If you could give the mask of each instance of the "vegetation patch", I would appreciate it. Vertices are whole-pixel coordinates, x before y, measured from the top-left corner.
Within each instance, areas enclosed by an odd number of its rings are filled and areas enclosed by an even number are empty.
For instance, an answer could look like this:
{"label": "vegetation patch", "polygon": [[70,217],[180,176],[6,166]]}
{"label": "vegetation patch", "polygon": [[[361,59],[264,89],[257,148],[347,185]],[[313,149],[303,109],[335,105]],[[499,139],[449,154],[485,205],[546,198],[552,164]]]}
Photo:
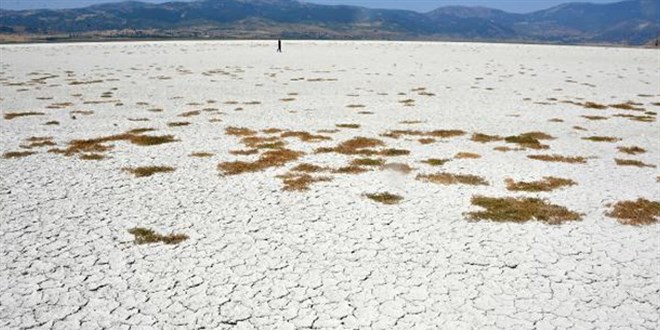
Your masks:
{"label": "vegetation patch", "polygon": [[358,174],[363,173],[369,171],[369,169],[363,167],[351,165],[347,166],[341,167],[335,170],[334,173],[343,174]]}
{"label": "vegetation patch", "polygon": [[384,142],[380,140],[372,138],[360,137],[356,137],[349,140],[343,142],[333,148],[320,148],[315,151],[319,153],[332,152],[349,155],[373,155],[379,152],[370,148],[385,146]]}
{"label": "vegetation patch", "polygon": [[257,132],[243,127],[236,127],[230,126],[225,129],[225,134],[227,135],[240,136],[249,136],[257,134]]}
{"label": "vegetation patch", "polygon": [[324,182],[331,181],[333,178],[325,176],[321,177],[317,177],[304,173],[303,174],[299,173],[289,173],[289,174],[278,177],[282,178],[284,186],[283,190],[288,191],[304,191],[309,190],[310,185],[316,182]]}
{"label": "vegetation patch", "polygon": [[638,106],[643,104],[632,102],[633,101],[629,101],[625,103],[613,104],[608,105],[613,108],[625,110],[638,111],[645,111],[645,109],[641,107]]}
{"label": "vegetation patch", "polygon": [[506,146],[499,146],[493,148],[494,150],[502,152],[517,151],[525,150],[525,148],[519,147],[513,148]]}
{"label": "vegetation patch", "polygon": [[191,157],[204,158],[211,157],[215,154],[212,153],[206,152],[195,152],[190,154]]}
{"label": "vegetation patch", "polygon": [[472,141],[481,143],[485,143],[497,141],[500,141],[504,139],[503,137],[496,135],[490,135],[479,133],[474,133],[471,138]]}
{"label": "vegetation patch", "polygon": [[84,154],[81,154],[79,158],[83,160],[101,160],[106,158],[107,157],[102,154],[96,153],[88,153]]}
{"label": "vegetation patch", "polygon": [[603,136],[591,136],[589,137],[584,137],[581,139],[597,142],[616,142],[622,140],[620,139],[615,137]]}
{"label": "vegetation patch", "polygon": [[233,155],[253,155],[258,153],[260,152],[256,149],[246,149],[242,150],[230,150],[229,153]]}
{"label": "vegetation patch", "polygon": [[360,125],[358,124],[336,124],[335,126],[339,128],[345,128],[356,129],[360,128]]}
{"label": "vegetation patch", "polygon": [[385,192],[383,193],[377,193],[365,194],[366,197],[377,202],[388,205],[398,204],[403,198],[401,196]]}
{"label": "vegetation patch", "polygon": [[302,163],[292,168],[291,171],[296,172],[302,172],[311,173],[320,172],[328,170],[328,168],[312,164],[306,163]]}
{"label": "vegetation patch", "polygon": [[655,120],[655,116],[649,115],[639,116],[627,114],[615,114],[614,117],[620,117],[627,118],[634,121],[645,122],[654,122]]}
{"label": "vegetation patch", "polygon": [[126,132],[126,133],[131,134],[141,134],[146,132],[155,131],[155,129],[151,128],[135,128],[137,129],[132,129]]}
{"label": "vegetation patch", "polygon": [[656,201],[650,201],[639,197],[636,201],[620,201],[614,204],[612,209],[609,213],[605,214],[610,217],[615,218],[622,224],[627,225],[650,225],[658,222],[658,218],[660,218],[660,202]]}
{"label": "vegetation patch", "polygon": [[559,178],[549,176],[551,177],[545,177],[541,180],[526,182],[523,181],[517,182],[511,179],[506,179],[507,189],[511,191],[517,191],[540,192],[546,192],[568,186],[576,185],[577,183],[570,179]]}
{"label": "vegetation patch", "polygon": [[385,164],[385,160],[383,159],[363,158],[358,158],[360,159],[355,159],[351,161],[351,165],[356,166],[381,166]]}
{"label": "vegetation patch", "polygon": [[550,140],[555,138],[543,132],[538,132],[529,132],[525,133],[515,136],[509,136],[504,138],[504,141],[508,143],[518,144],[520,147],[532,149],[547,149],[550,147],[541,143],[540,140]]}
{"label": "vegetation patch", "polygon": [[585,118],[586,119],[594,121],[599,120],[607,120],[608,118],[609,117],[602,116],[598,116],[582,115],[581,117]]}
{"label": "vegetation patch", "polygon": [[482,177],[474,175],[461,174],[443,173],[438,173],[434,174],[421,174],[416,177],[417,180],[439,184],[450,185],[454,184],[477,185],[488,185],[488,182]]}
{"label": "vegetation patch", "polygon": [[128,230],[130,234],[134,235],[134,240],[135,244],[148,244],[162,242],[166,244],[177,244],[189,238],[186,234],[178,234],[172,233],[168,235],[161,235],[150,229],[140,227],[136,227]]}
{"label": "vegetation patch", "polygon": [[540,221],[547,224],[561,224],[568,221],[577,221],[582,219],[582,214],[571,211],[562,206],[551,204],[541,199],[533,198],[515,198],[511,197],[503,198],[496,198],[481,196],[474,196],[471,201],[473,205],[486,209],[485,211],[469,212],[468,214],[471,220],[489,220],[497,222],[514,222],[521,223],[533,220]]}
{"label": "vegetation patch", "polygon": [[657,167],[655,165],[647,164],[643,162],[638,160],[626,159],[620,159],[616,158],[615,161],[617,165],[622,166],[626,166],[647,167],[653,168]]}
{"label": "vegetation patch", "polygon": [[575,163],[586,163],[587,158],[579,156],[564,156],[555,154],[549,155],[544,155],[538,154],[540,155],[528,155],[527,157],[531,159],[549,162],[554,162]]}
{"label": "vegetation patch", "polygon": [[26,140],[27,144],[20,145],[22,149],[23,148],[29,149],[42,147],[49,146],[54,146],[57,144],[52,141],[53,137],[31,137]]}
{"label": "vegetation patch", "polygon": [[49,121],[44,124],[46,125],[58,125],[60,124],[59,121]]}
{"label": "vegetation patch", "polygon": [[251,162],[236,161],[232,162],[223,162],[218,165],[218,169],[226,175],[235,175],[250,172],[255,172],[263,170],[270,167],[277,167],[282,166],[287,163],[296,160],[304,154],[304,153],[287,149],[280,149],[278,150],[270,150],[263,153],[257,161]]}
{"label": "vegetation patch", "polygon": [[418,136],[440,138],[449,138],[454,137],[461,136],[465,134],[465,132],[461,130],[436,130],[430,131],[408,130],[391,130],[381,135],[383,136],[397,139],[402,136]]}
{"label": "vegetation patch", "polygon": [[45,114],[42,112],[10,112],[12,113],[8,113],[4,114],[4,119],[9,120],[14,119],[19,117],[34,116],[40,116]]}
{"label": "vegetation patch", "polygon": [[646,150],[640,147],[636,146],[624,147],[622,146],[617,148],[620,152],[633,155],[640,154],[642,154],[646,152]]}
{"label": "vegetation patch", "polygon": [[364,108],[367,106],[360,104],[351,104],[347,105],[347,108]]}
{"label": "vegetation patch", "polygon": [[304,142],[318,142],[326,140],[332,140],[332,138],[327,136],[321,135],[315,135],[308,132],[302,131],[288,131],[281,134],[280,137],[285,138],[291,137],[295,137]]}
{"label": "vegetation patch", "polygon": [[6,159],[10,159],[26,157],[32,155],[36,153],[37,152],[29,151],[9,151],[11,152],[6,152],[3,154],[3,158]]}
{"label": "vegetation patch", "polygon": [[417,140],[419,143],[424,145],[431,144],[437,141],[433,138],[421,138]]}
{"label": "vegetation patch", "polygon": [[481,158],[481,155],[475,153],[467,152],[458,152],[454,157],[454,158],[459,159],[476,159]]}
{"label": "vegetation patch", "polygon": [[186,126],[190,125],[190,122],[171,122],[167,124],[167,126],[172,127],[177,127]]}
{"label": "vegetation patch", "polygon": [[151,176],[158,173],[165,173],[172,172],[175,170],[173,167],[165,166],[142,166],[144,167],[125,168],[125,170],[133,174],[137,177],[146,177]]}

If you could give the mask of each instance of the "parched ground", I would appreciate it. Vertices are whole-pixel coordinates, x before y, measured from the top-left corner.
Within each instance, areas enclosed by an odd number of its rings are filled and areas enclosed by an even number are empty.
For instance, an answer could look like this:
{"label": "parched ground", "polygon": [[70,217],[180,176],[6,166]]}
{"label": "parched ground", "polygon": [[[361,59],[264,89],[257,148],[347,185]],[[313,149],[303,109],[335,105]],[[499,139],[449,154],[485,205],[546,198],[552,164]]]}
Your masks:
{"label": "parched ground", "polygon": [[547,46],[446,43],[346,42],[284,42],[284,53],[276,55],[274,42],[138,42],[132,43],[17,45],[0,47],[0,305],[0,329],[230,329],[372,328],[377,329],[658,329],[660,309],[659,195],[658,50]]}

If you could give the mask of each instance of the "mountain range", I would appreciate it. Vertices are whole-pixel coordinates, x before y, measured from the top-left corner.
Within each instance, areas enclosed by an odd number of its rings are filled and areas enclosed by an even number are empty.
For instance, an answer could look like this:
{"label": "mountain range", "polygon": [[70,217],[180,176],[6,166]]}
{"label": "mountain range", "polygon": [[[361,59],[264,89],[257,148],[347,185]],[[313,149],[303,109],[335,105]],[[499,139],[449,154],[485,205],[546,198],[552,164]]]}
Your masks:
{"label": "mountain range", "polygon": [[516,14],[483,7],[446,6],[426,13],[405,10],[373,9],[353,6],[312,4],[293,0],[200,0],[191,2],[172,2],[157,4],[130,1],[105,4],[73,9],[49,10],[0,10],[0,34],[6,36],[27,36],[34,39],[94,39],[117,38],[195,38],[254,39],[258,38],[424,40],[463,40],[531,42],[573,44],[612,44],[641,45],[657,39],[660,31],[658,15],[660,4],[659,0],[631,0],[606,4],[570,3],[526,14]]}

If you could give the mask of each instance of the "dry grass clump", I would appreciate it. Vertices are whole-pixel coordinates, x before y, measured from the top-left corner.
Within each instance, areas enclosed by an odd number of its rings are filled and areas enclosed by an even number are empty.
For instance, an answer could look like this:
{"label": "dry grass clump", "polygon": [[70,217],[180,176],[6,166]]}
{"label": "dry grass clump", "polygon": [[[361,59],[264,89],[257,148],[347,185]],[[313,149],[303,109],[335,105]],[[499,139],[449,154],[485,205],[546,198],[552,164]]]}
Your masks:
{"label": "dry grass clump", "polygon": [[320,148],[315,151],[321,153],[330,152],[334,152],[342,154],[351,155],[371,155],[379,153],[371,148],[378,147],[385,145],[383,141],[376,139],[372,138],[360,137],[356,137],[349,140],[343,142],[333,148]]}
{"label": "dry grass clump", "polygon": [[613,104],[608,105],[613,108],[625,110],[640,111],[645,111],[645,109],[641,107],[637,107],[643,104],[632,102],[633,101],[629,101],[625,103]]}
{"label": "dry grass clump", "polygon": [[612,211],[606,214],[607,216],[615,218],[622,224],[627,225],[648,225],[657,223],[660,216],[660,202],[656,201],[650,201],[639,197],[636,201],[620,201],[615,204]]}
{"label": "dry grass clump", "polygon": [[554,162],[575,163],[586,163],[587,158],[579,156],[572,157],[568,156],[556,155],[558,154],[549,155],[545,154],[547,155],[528,155],[527,157],[531,159],[550,162]]}
{"label": "dry grass clump", "polygon": [[589,120],[607,120],[608,118],[609,117],[599,116],[595,116],[585,115],[580,116],[582,117]]}
{"label": "dry grass clump", "polygon": [[202,158],[212,157],[214,155],[213,153],[205,152],[194,152],[190,154],[191,157],[195,157]]}
{"label": "dry grass clump", "polygon": [[49,146],[54,146],[57,144],[52,141],[53,137],[31,137],[26,140],[29,143],[21,145],[21,148],[24,148],[29,149],[42,147]]}
{"label": "dry grass clump", "polygon": [[321,129],[316,131],[319,133],[330,134],[332,134],[340,132],[340,130],[336,129]]}
{"label": "dry grass clump", "polygon": [[549,146],[540,143],[540,140],[550,140],[555,138],[543,132],[528,132],[514,136],[509,136],[504,138],[504,142],[517,144],[523,148],[538,149],[548,149]]}
{"label": "dry grass clump", "polygon": [[283,190],[288,191],[304,191],[309,190],[310,185],[316,182],[324,182],[331,181],[333,178],[325,176],[321,177],[315,177],[308,174],[299,174],[301,173],[294,174],[290,173],[286,175],[278,176],[278,177],[283,179],[284,186]]}
{"label": "dry grass clump", "polygon": [[190,111],[182,113],[178,116],[183,117],[187,117],[196,116],[200,114],[201,112],[197,110],[193,111]]}
{"label": "dry grass clump", "polygon": [[390,149],[384,149],[377,153],[378,155],[391,157],[394,156],[399,156],[410,155],[410,150],[389,148]]}
{"label": "dry grass clump", "polygon": [[615,161],[617,165],[622,166],[627,166],[646,167],[655,168],[656,166],[651,164],[647,164],[638,160],[626,159],[620,159],[616,158]]}
{"label": "dry grass clump", "polygon": [[351,104],[347,105],[347,108],[365,108],[365,105],[359,104]]}
{"label": "dry grass clump", "polygon": [[129,135],[128,140],[133,144],[141,146],[150,146],[163,144],[177,141],[173,135],[152,136],[146,135]]}
{"label": "dry grass clump", "polygon": [[336,124],[335,126],[339,128],[345,128],[356,129],[360,128],[360,125],[358,124]]}
{"label": "dry grass clump", "polygon": [[69,102],[63,102],[59,103],[53,103],[45,107],[48,109],[61,109],[69,107],[73,105],[73,103]]}
{"label": "dry grass clump", "polygon": [[171,122],[166,125],[169,127],[179,127],[186,126],[190,125],[190,122]]}
{"label": "dry grass clump", "polygon": [[449,138],[454,137],[461,136],[465,134],[465,132],[461,130],[436,130],[430,131],[408,130],[392,130],[385,133],[381,135],[383,136],[397,139],[402,136],[419,136],[441,138]]}
{"label": "dry grass clump", "polygon": [[551,122],[555,122],[559,123],[564,122],[564,120],[560,118],[552,118],[547,121]]}
{"label": "dry grass clump", "polygon": [[285,147],[285,142],[281,141],[278,137],[268,137],[252,136],[248,136],[241,139],[241,143],[253,149],[281,149]]}
{"label": "dry grass clump", "polygon": [[432,166],[441,166],[448,162],[452,160],[453,159],[439,159],[432,158],[428,159],[421,162],[424,163],[428,164]]}
{"label": "dry grass clump", "polygon": [[474,175],[459,174],[445,173],[437,173],[433,174],[421,174],[416,177],[417,180],[439,184],[449,185],[454,184],[479,185],[488,185],[488,182],[482,177]]}
{"label": "dry grass clump", "polygon": [[137,129],[132,129],[126,132],[126,133],[131,134],[141,134],[146,132],[155,131],[155,129],[151,128],[135,128]]}
{"label": "dry grass clump", "polygon": [[351,165],[356,166],[381,166],[385,164],[385,160],[383,159],[363,158],[358,158],[360,159],[355,159],[351,161]]}
{"label": "dry grass clump", "polygon": [[59,121],[49,121],[44,124],[45,125],[58,125],[60,124]]}
{"label": "dry grass clump", "polygon": [[306,163],[302,163],[292,168],[291,171],[296,172],[301,172],[312,173],[324,171],[328,170],[328,168],[312,164]]}
{"label": "dry grass clump", "polygon": [[481,155],[475,153],[467,152],[458,152],[454,157],[454,158],[459,159],[476,159],[481,158]]}
{"label": "dry grass clump", "polygon": [[246,149],[242,150],[230,150],[229,153],[233,155],[253,155],[259,153],[259,151],[255,149]]}
{"label": "dry grass clump", "polygon": [[135,239],[134,240],[135,244],[146,244],[153,243],[162,242],[166,244],[177,244],[189,238],[186,234],[176,234],[172,233],[168,235],[162,235],[157,233],[150,229],[140,227],[136,227],[128,230],[130,234],[134,235]]}
{"label": "dry grass clump", "polygon": [[241,127],[236,127],[230,126],[225,129],[225,134],[227,135],[242,136],[248,136],[255,135],[257,132],[247,128]]}
{"label": "dry grass clump", "polygon": [[419,143],[424,145],[429,144],[436,142],[437,141],[433,138],[421,138],[417,140]]}
{"label": "dry grass clump", "polygon": [[587,131],[587,129],[583,127],[579,126],[573,126],[572,128],[576,130],[585,131]]}
{"label": "dry grass clump", "polygon": [[404,106],[411,107],[415,105],[415,100],[411,99],[403,99],[405,100],[401,100],[398,102],[404,105]]}
{"label": "dry grass clump", "polygon": [[326,140],[332,140],[332,138],[327,136],[321,135],[315,135],[308,132],[302,131],[288,131],[281,134],[280,137],[285,138],[291,137],[295,137],[299,139],[304,142],[318,142]]}
{"label": "dry grass clump", "polygon": [[173,167],[165,166],[142,166],[144,167],[125,168],[125,170],[133,174],[137,177],[146,177],[151,176],[158,173],[165,173],[172,172],[175,170]]}
{"label": "dry grass clump", "polygon": [[20,117],[31,116],[40,116],[45,114],[42,112],[12,112],[10,113],[5,113],[4,115],[4,119],[9,120]]}
{"label": "dry grass clump", "polygon": [[617,148],[620,152],[633,155],[645,153],[647,151],[646,150],[642,148],[637,146],[623,147],[622,146]]}
{"label": "dry grass clump", "polygon": [[341,167],[335,170],[334,169],[334,173],[343,174],[358,174],[366,172],[371,170],[366,168],[358,166],[351,165],[349,166]]}
{"label": "dry grass clump", "polygon": [[586,108],[595,109],[601,109],[599,110],[605,109],[609,106],[593,102],[588,101],[582,104],[582,106]]}
{"label": "dry grass clump", "polygon": [[36,153],[37,152],[27,151],[9,151],[11,152],[6,152],[3,154],[3,158],[6,159],[22,158],[23,157],[29,156]]}
{"label": "dry grass clump", "polygon": [[150,121],[150,119],[146,118],[128,118],[127,120],[134,122],[137,122]]}
{"label": "dry grass clump", "polygon": [[385,192],[383,193],[379,193],[365,194],[366,197],[377,202],[388,205],[398,204],[403,198],[401,196]]}
{"label": "dry grass clump", "polygon": [[468,214],[471,220],[491,220],[497,222],[514,222],[521,223],[533,220],[541,221],[547,224],[560,224],[569,221],[576,221],[581,220],[582,214],[571,211],[562,206],[551,204],[541,199],[533,198],[515,198],[511,197],[503,198],[496,198],[481,196],[473,196],[471,201],[473,205],[487,209],[485,211],[469,212]]}
{"label": "dry grass clump", "polygon": [[526,182],[521,181],[517,182],[511,179],[506,179],[507,189],[511,191],[518,191],[541,192],[546,192],[561,188],[562,187],[576,185],[577,183],[570,179],[559,178],[549,176],[551,177],[545,177],[541,180]]}
{"label": "dry grass clump", "polygon": [[500,141],[504,139],[503,137],[496,135],[490,135],[479,133],[474,133],[471,138],[472,141],[481,143],[485,143],[497,141]]}
{"label": "dry grass clump", "polygon": [[268,128],[261,131],[266,134],[275,134],[283,132],[283,130],[282,129],[274,128]]}
{"label": "dry grass clump", "polygon": [[597,142],[616,142],[622,140],[620,139],[615,137],[601,136],[591,136],[589,137],[584,137],[581,139]]}
{"label": "dry grass clump", "polygon": [[424,123],[426,121],[416,120],[404,120],[399,122],[401,124],[413,125],[416,124]]}
{"label": "dry grass clump", "polygon": [[493,148],[494,150],[502,152],[517,151],[525,150],[525,148],[519,147],[513,148],[506,146],[499,146]]}
{"label": "dry grass clump", "polygon": [[93,153],[89,153],[85,154],[82,154],[79,158],[83,160],[101,160],[106,158],[103,154]]}
{"label": "dry grass clump", "polygon": [[634,115],[626,114],[615,114],[614,117],[620,117],[627,118],[634,121],[645,122],[654,122],[656,118],[655,116],[651,115],[638,116]]}
{"label": "dry grass clump", "polygon": [[290,162],[298,159],[304,153],[287,149],[280,149],[278,150],[270,150],[263,153],[257,161],[251,162],[237,161],[220,163],[217,168],[226,175],[235,175],[250,172],[255,172],[263,170],[270,167],[278,167]]}

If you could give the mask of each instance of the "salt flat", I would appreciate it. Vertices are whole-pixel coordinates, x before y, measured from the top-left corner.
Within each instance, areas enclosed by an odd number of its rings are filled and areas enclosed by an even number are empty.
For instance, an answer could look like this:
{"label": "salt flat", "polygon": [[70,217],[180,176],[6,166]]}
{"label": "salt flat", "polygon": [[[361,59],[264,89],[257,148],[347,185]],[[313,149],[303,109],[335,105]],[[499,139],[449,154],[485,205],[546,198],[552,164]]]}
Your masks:
{"label": "salt flat", "polygon": [[[658,200],[659,127],[656,113],[660,108],[657,50],[464,43],[364,42],[285,42],[283,54],[276,54],[273,41],[235,42],[155,42],[22,45],[0,46],[0,150],[5,157],[0,160],[0,328],[109,329],[237,328],[242,329],[347,328],[400,329],[658,329],[660,302],[660,237],[657,223],[631,227],[607,215],[619,201]],[[521,222],[478,220],[473,212],[483,211],[471,198],[476,197],[534,197],[567,210],[576,218],[558,225],[536,220]],[[546,177],[565,178],[573,183],[548,192],[508,191],[506,180],[530,182]],[[138,227],[189,236],[178,244],[136,244],[129,230]],[[143,166],[171,167],[170,171],[139,178],[127,170]],[[460,184],[428,174],[474,175],[482,184]],[[382,204],[366,197],[379,192],[402,197],[397,204]],[[533,155],[581,157],[580,162],[550,162],[528,157]],[[361,136],[372,145],[353,149],[341,144]],[[163,139],[150,144],[149,135]]]}

